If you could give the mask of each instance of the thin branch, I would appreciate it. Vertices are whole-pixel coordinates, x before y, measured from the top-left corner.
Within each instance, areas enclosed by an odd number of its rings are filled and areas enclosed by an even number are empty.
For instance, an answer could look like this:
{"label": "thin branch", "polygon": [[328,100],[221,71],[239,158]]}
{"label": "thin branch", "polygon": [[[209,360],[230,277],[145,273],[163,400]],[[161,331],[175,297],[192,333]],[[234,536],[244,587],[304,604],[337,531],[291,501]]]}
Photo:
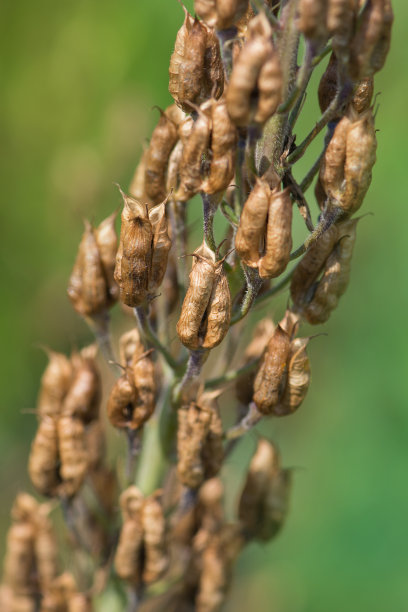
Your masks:
{"label": "thin branch", "polygon": [[140,332],[148,344],[155,348],[160,352],[167,363],[175,372],[180,371],[182,364],[178,363],[169,352],[161,343],[153,331],[148,320],[146,306],[134,307],[134,312]]}
{"label": "thin branch", "polygon": [[205,384],[205,389],[211,389],[216,388],[229,383],[233,382],[240,377],[254,370],[259,362],[259,359],[256,359],[235,370],[231,370],[220,376],[209,380]]}

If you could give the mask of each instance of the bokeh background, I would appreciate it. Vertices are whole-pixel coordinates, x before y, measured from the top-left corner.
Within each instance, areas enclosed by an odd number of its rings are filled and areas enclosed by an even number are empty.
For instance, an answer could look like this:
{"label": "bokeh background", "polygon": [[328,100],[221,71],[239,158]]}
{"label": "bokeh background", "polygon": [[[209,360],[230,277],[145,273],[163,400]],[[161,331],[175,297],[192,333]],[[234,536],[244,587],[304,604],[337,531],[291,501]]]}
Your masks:
{"label": "bokeh background", "polygon": [[[6,0],[0,5],[1,93],[0,106],[1,285],[0,540],[0,553],[4,551],[9,508],[16,491],[29,487],[25,464],[36,424],[32,410],[46,358],[38,343],[65,351],[92,339],[87,329],[70,308],[65,289],[85,215],[98,222],[120,204],[114,181],[127,186],[143,145],[157,119],[154,104],[164,107],[171,102],[167,90],[169,57],[183,16],[177,0],[87,0],[20,2]],[[281,446],[284,464],[296,468],[291,511],[283,533],[268,546],[250,545],[238,563],[235,583],[227,609],[285,612],[404,611],[408,609],[407,550],[408,472],[408,344],[406,314],[408,307],[407,256],[407,123],[408,5],[404,0],[394,0],[395,18],[392,49],[385,70],[376,77],[378,144],[378,160],[363,212],[373,212],[359,224],[350,288],[324,329],[329,336],[316,339],[310,346],[313,381],[307,400],[295,416],[268,424],[266,431]],[[225,472],[237,480],[257,441],[253,433],[230,459]],[[314,93],[310,93],[297,134],[302,138],[318,115]],[[301,178],[319,146],[300,165],[296,175]],[[281,315],[285,297],[269,308],[269,314]]]}

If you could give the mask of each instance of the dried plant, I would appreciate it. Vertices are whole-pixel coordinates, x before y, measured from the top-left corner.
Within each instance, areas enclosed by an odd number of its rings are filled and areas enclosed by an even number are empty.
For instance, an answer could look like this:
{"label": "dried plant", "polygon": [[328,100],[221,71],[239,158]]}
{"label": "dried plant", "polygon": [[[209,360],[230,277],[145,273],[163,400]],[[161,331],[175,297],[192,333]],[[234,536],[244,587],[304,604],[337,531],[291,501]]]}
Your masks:
{"label": "dried plant", "polygon": [[[277,446],[261,436],[243,482],[234,520],[226,520],[223,507],[222,469],[229,452],[242,436],[265,419],[293,414],[304,401],[310,382],[309,339],[298,334],[302,323],[326,323],[348,285],[358,219],[353,217],[365,198],[376,157],[375,113],[372,104],[375,73],[383,66],[388,51],[393,17],[390,0],[288,0],[278,4],[267,0],[195,0],[196,17],[186,11],[170,61],[169,90],[175,102],[162,111],[127,194],[122,192],[123,204],[119,244],[115,230],[115,212],[95,228],[87,221],[69,282],[68,295],[76,311],[89,323],[112,372],[107,396],[102,399],[102,384],[96,344],[67,356],[50,351],[37,403],[38,428],[29,455],[28,470],[36,491],[52,500],[42,503],[21,492],[12,509],[0,598],[2,611],[76,612],[97,609],[107,592],[129,610],[219,611],[228,595],[234,561],[250,540],[270,541],[280,530],[287,515],[292,476],[291,470],[283,468]],[[268,317],[259,322],[242,357],[238,350],[243,322],[257,306],[291,285],[287,310],[275,325]],[[322,114],[303,141],[297,143],[295,131],[312,71],[331,54],[317,93]],[[137,319],[118,340],[118,359],[111,345],[108,310],[118,301]],[[72,550],[65,572],[50,515],[58,506],[62,508]],[[319,157],[301,181],[294,179],[294,166],[322,130],[327,129]],[[114,428],[122,433],[129,457],[128,466],[107,459],[106,439]],[[190,244],[186,211],[199,205],[194,195],[202,199],[203,237],[201,244]],[[310,235],[292,251],[292,213],[296,205]],[[222,212],[229,225],[219,245],[214,238],[214,216]],[[314,180],[318,215],[313,214],[304,195]],[[235,404],[236,423],[227,428],[228,415]],[[303,56],[298,66],[299,44],[303,44]]]}

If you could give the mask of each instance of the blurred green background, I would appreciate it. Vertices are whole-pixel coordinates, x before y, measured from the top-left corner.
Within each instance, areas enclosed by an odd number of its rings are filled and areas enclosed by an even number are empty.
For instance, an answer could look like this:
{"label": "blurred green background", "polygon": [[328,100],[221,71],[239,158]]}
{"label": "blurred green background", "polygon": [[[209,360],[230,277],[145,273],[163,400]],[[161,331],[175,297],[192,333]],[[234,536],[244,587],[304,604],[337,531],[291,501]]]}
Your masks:
{"label": "blurred green background", "polygon": [[[45,358],[39,343],[64,351],[91,339],[87,329],[70,308],[64,292],[85,216],[98,221],[120,204],[113,182],[128,183],[142,147],[158,116],[151,106],[171,103],[167,90],[168,64],[176,32],[182,21],[182,11],[176,0],[129,1],[86,0],[21,2],[4,1],[0,7],[0,33],[2,93],[0,102],[1,182],[1,313],[0,548],[3,552],[10,504],[17,491],[29,486],[25,466],[36,423],[32,411]],[[363,211],[375,213],[360,222],[352,271],[351,286],[325,328],[329,335],[311,343],[313,383],[301,411],[290,418],[272,422],[265,428],[282,449],[284,465],[297,467],[290,515],[282,535],[268,546],[251,545],[239,561],[228,610],[256,610],[280,612],[408,611],[407,548],[408,487],[407,334],[408,283],[406,279],[407,183],[407,123],[408,3],[394,0],[395,18],[392,49],[385,70],[375,78],[378,95],[378,160]],[[255,446],[257,436],[253,433],[230,459],[225,472],[236,477]],[[314,94],[310,95],[298,131],[301,138],[318,115]],[[313,150],[296,175],[301,178],[314,156]],[[270,312],[280,316],[285,301],[281,299]]]}

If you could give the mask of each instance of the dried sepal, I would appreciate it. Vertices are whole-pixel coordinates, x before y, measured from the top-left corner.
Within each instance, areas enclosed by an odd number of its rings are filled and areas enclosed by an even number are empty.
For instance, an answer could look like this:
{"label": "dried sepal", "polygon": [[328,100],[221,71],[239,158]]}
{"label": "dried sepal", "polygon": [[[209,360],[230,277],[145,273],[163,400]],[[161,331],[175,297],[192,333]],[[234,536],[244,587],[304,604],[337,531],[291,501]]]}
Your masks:
{"label": "dried sepal", "polygon": [[290,348],[290,335],[278,325],[268,343],[264,352],[255,378],[253,400],[261,413],[267,415],[272,413],[274,407],[278,404],[283,387],[284,388]]}
{"label": "dried sepal", "polygon": [[166,545],[166,525],[161,498],[161,492],[157,492],[145,499],[141,514],[141,518],[143,529],[144,553],[143,580],[147,585],[157,581],[164,574],[168,567],[169,561]]}
{"label": "dried sepal", "polygon": [[274,407],[273,414],[277,416],[284,416],[293,413],[300,405],[303,401],[305,397],[310,384],[310,362],[306,350],[310,338],[296,338],[291,342],[286,386],[281,399],[278,405]]}
{"label": "dried sepal", "polygon": [[58,444],[57,423],[57,419],[53,417],[45,416],[40,420],[36,434],[31,446],[28,464],[28,470],[30,478],[37,491],[43,495],[51,496],[56,495],[60,481],[58,468],[59,462]]}
{"label": "dried sepal", "polygon": [[265,14],[261,13],[249,22],[247,38],[234,64],[226,96],[227,108],[232,121],[238,126],[246,126],[256,123],[263,124],[276,110],[281,101],[282,93],[282,76],[278,56],[272,41],[273,31]]}
{"label": "dried sepal", "polygon": [[169,91],[178,106],[187,112],[191,112],[191,104],[199,105],[213,94],[217,98],[221,96],[224,84],[224,78],[219,43],[213,31],[196,18],[194,20],[185,8],[185,17],[184,22],[177,34],[174,51],[171,57],[169,71]]}
{"label": "dried sepal", "polygon": [[269,203],[265,245],[265,254],[258,262],[259,274],[261,278],[273,278],[279,276],[286,268],[289,262],[292,245],[291,229],[292,223],[292,203],[290,193],[288,187],[282,191],[276,189],[271,194]]}
{"label": "dried sepal", "polygon": [[72,375],[72,365],[69,359],[65,355],[53,351],[47,350],[49,361],[41,379],[41,384],[37,404],[37,412],[40,417],[48,416],[55,417],[60,414],[62,403],[70,386]]}
{"label": "dried sepal", "polygon": [[170,118],[171,112],[167,108],[166,111],[162,112],[158,123],[153,131],[151,139],[145,157],[145,173],[144,188],[147,196],[152,203],[158,204],[164,200],[166,196],[166,176],[170,155],[178,139],[177,126],[175,122]]}
{"label": "dried sepal", "polygon": [[369,0],[364,6],[358,29],[351,44],[350,67],[350,72],[353,79],[358,80],[372,75],[383,67],[389,50],[391,37],[391,31],[394,17],[391,4],[391,0]]}
{"label": "dried sepal", "polygon": [[209,26],[214,28],[217,30],[224,30],[234,25],[245,13],[248,7],[248,0],[195,0],[194,6],[196,14]]}
{"label": "dried sepal", "polygon": [[121,217],[121,229],[118,253],[116,258],[115,279],[120,289],[120,298],[123,303],[131,307],[139,306],[146,300],[147,296],[150,266],[151,265],[153,232],[148,216],[147,207],[131,197],[123,193],[124,205]]}
{"label": "dried sepal", "polygon": [[80,353],[74,354],[71,360],[73,368],[73,377],[67,394],[64,399],[61,412],[65,416],[70,416],[79,418],[86,424],[90,422],[98,417],[99,406],[101,395],[101,380],[98,368],[95,361],[97,346],[92,345],[82,350]]}
{"label": "dried sepal", "polygon": [[240,219],[235,241],[236,250],[239,256],[244,263],[251,267],[257,267],[260,256],[259,255],[264,237],[269,206],[271,193],[271,189],[267,181],[258,177],[254,187],[245,203]]}
{"label": "dried sepal", "polygon": [[60,494],[64,497],[72,497],[78,492],[82,485],[85,478],[88,465],[88,457],[86,448],[85,427],[80,419],[67,416],[61,416],[58,421],[58,440],[60,463],[59,473],[62,481],[60,487]]}

